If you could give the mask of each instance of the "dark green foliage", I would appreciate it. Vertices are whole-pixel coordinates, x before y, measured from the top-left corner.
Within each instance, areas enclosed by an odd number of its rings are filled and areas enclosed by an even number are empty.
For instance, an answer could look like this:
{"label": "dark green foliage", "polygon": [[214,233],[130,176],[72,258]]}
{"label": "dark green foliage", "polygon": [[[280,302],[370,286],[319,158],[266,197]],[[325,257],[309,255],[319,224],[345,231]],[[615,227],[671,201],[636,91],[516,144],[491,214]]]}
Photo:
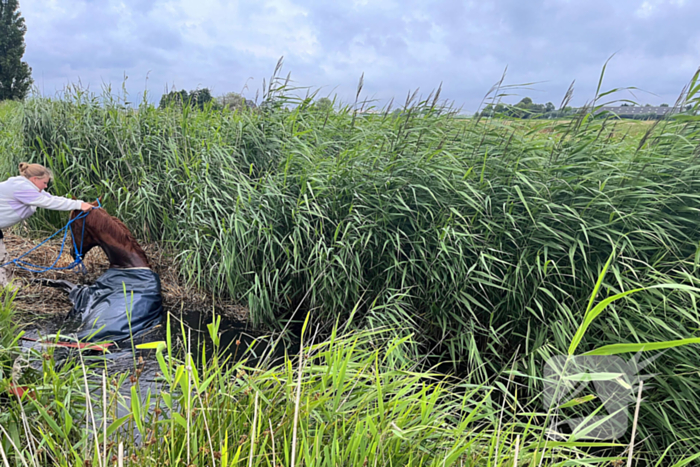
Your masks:
{"label": "dark green foliage", "polygon": [[31,69],[26,62],[21,60],[25,51],[24,35],[26,31],[25,21],[18,10],[19,6],[18,0],[0,0],[0,100],[21,100],[25,98],[33,81],[31,77]]}
{"label": "dark green foliage", "polygon": [[207,87],[202,89],[198,89],[190,92],[189,98],[192,106],[201,110],[205,108],[205,106],[214,101],[209,89]]}
{"label": "dark green foliage", "polygon": [[207,105],[214,102],[214,100],[208,88],[204,88],[188,92],[184,90],[179,91],[172,91],[162,96],[158,108],[163,109],[170,106],[181,108],[185,106],[202,110]]}
{"label": "dark green foliage", "polygon": [[175,106],[181,108],[185,105],[189,105],[189,96],[188,92],[184,90],[178,91],[172,91],[165,94],[160,98],[159,108],[162,109],[166,108],[170,106]]}
{"label": "dark green foliage", "polygon": [[318,109],[325,112],[332,110],[333,106],[333,102],[328,98],[327,97],[323,97],[319,99],[318,99],[315,104]]}
{"label": "dark green foliage", "polygon": [[481,113],[481,116],[490,117],[497,116],[522,119],[539,118],[543,118],[547,117],[552,118],[563,116],[561,111],[556,115],[554,115],[555,109],[554,105],[550,102],[543,104],[535,104],[530,97],[524,97],[521,101],[514,105],[510,105],[501,103],[497,103],[496,105],[488,104]]}
{"label": "dark green foliage", "polygon": [[246,108],[254,108],[256,107],[255,103],[251,100],[246,99],[241,95],[232,91],[221,96],[216,99],[217,104],[222,108],[225,108],[229,110],[234,110]]}

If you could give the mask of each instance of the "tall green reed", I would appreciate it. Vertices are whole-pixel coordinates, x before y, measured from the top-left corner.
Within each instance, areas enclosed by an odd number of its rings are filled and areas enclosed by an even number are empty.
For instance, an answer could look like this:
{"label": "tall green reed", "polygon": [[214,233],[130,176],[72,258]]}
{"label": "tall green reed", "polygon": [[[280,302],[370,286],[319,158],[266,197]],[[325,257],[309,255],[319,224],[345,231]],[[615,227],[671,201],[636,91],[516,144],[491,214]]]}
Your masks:
{"label": "tall green reed", "polygon": [[[120,444],[127,465],[385,465],[496,465],[558,465],[576,457],[591,465],[606,465],[615,460],[625,445],[607,442],[550,441],[537,423],[543,413],[534,413],[530,403],[498,384],[486,384],[467,376],[458,380],[430,370],[417,371],[403,360],[402,346],[410,345],[410,337],[398,338],[386,330],[367,330],[340,335],[335,330],[324,340],[305,329],[305,343],[297,356],[286,356],[280,364],[247,365],[248,351],[235,363],[220,345],[220,320],[214,316],[208,330],[213,347],[197,349],[184,326],[179,334],[182,346],[175,344],[177,333],[166,321],[166,341],[140,345],[141,349],[154,351],[160,373],[155,381],[147,381],[138,369],[130,373],[113,372],[99,357],[85,355],[61,356],[61,363],[52,348],[21,351],[28,366],[40,370],[25,372],[17,382],[29,389],[22,398],[1,398],[0,448],[7,459],[19,465],[111,465],[119,461]],[[600,454],[586,453],[592,448],[598,449]]]}
{"label": "tall green reed", "polygon": [[[91,198],[104,194],[106,206],[142,237],[166,244],[176,253],[182,274],[194,284],[248,303],[253,322],[272,324],[300,306],[330,324],[353,308],[355,325],[386,326],[401,335],[414,333],[423,353],[431,353],[485,380],[514,356],[523,375],[538,376],[543,359],[565,350],[574,336],[588,297],[613,249],[618,252],[602,287],[611,295],[662,282],[697,286],[698,245],[697,232],[699,118],[685,115],[660,122],[635,141],[620,135],[614,118],[594,118],[590,107],[570,121],[543,122],[522,127],[509,121],[456,119],[432,99],[407,102],[401,112],[363,113],[355,106],[319,110],[310,98],[294,98],[272,83],[266,104],[253,111],[155,109],[146,103],[129,110],[108,95],[100,97],[76,90],[57,100],[34,100],[23,106],[23,152],[6,162],[11,169],[21,157],[49,164],[57,174],[57,191]],[[588,349],[603,344],[684,339],[700,325],[695,295],[652,289],[614,304],[608,314],[594,324],[580,346]],[[697,347],[687,347],[666,353],[655,365],[657,390],[641,416],[649,430],[648,445],[666,446],[681,438],[696,439],[700,408],[695,371],[687,364],[700,358]],[[697,75],[682,100],[698,107]],[[61,224],[58,214],[45,214],[33,225]]]}

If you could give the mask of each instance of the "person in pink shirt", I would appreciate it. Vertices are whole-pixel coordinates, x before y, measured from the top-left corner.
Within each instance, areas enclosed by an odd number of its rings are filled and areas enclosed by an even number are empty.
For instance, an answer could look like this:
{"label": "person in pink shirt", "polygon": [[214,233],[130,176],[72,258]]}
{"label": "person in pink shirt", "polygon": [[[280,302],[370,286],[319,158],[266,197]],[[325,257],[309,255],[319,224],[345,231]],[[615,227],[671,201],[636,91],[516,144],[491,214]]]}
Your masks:
{"label": "person in pink shirt", "polygon": [[[0,266],[8,261],[5,245],[4,247],[2,230],[10,227],[33,215],[38,207],[53,210],[63,211],[80,210],[86,211],[93,208],[93,206],[80,200],[74,200],[63,197],[53,196],[45,191],[53,176],[50,170],[41,165],[22,162],[19,166],[20,176],[10,178],[0,184]],[[7,286],[11,275],[10,266],[0,267],[0,288]]]}

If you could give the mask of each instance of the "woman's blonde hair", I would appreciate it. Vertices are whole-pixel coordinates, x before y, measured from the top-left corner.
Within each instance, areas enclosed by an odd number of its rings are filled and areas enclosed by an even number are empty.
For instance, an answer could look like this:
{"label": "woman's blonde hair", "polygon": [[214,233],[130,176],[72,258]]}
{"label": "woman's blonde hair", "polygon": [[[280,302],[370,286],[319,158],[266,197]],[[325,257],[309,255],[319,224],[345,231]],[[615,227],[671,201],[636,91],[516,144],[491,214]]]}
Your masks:
{"label": "woman's blonde hair", "polygon": [[19,169],[20,175],[28,179],[34,177],[44,178],[44,177],[48,176],[51,181],[53,178],[53,174],[51,170],[39,164],[30,164],[25,162],[19,163]]}

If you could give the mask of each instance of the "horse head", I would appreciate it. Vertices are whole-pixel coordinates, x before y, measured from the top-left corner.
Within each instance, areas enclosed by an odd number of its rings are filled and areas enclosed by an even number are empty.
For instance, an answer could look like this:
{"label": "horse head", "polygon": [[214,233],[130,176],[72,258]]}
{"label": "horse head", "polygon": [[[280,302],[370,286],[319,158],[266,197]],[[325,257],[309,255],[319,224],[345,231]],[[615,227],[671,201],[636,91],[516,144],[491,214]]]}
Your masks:
{"label": "horse head", "polygon": [[[145,253],[126,226],[119,220],[108,213],[105,209],[101,208],[88,211],[75,210],[70,213],[73,246],[71,254],[75,260],[77,251],[83,258],[93,248],[98,246],[104,251],[110,262],[110,268],[151,268]],[[100,206],[100,202],[96,201],[91,204],[96,208]]]}
{"label": "horse head", "polygon": [[[99,245],[98,237],[94,233],[93,222],[86,222],[86,218],[93,213],[94,209],[86,212],[79,210],[73,210],[70,214],[69,218],[71,222],[71,231],[73,242],[73,246],[69,251],[74,260],[76,259],[76,253],[79,252],[83,258],[92,248]],[[88,203],[95,207],[99,207],[99,201]]]}

